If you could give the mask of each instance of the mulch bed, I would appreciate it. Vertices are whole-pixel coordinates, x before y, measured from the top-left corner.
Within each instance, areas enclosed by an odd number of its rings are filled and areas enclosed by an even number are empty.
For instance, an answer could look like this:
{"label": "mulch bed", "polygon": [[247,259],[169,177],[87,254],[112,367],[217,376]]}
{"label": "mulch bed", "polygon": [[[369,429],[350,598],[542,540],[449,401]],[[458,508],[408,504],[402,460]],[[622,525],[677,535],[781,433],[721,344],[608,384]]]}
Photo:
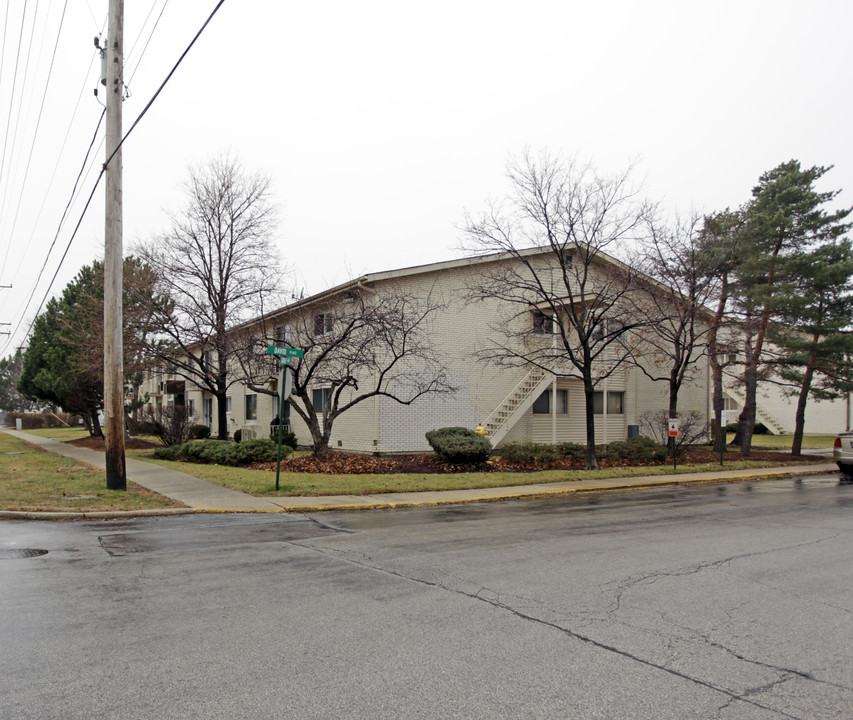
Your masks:
{"label": "mulch bed", "polygon": [[[410,455],[383,457],[332,452],[321,458],[308,457],[284,458],[281,467],[283,471],[329,474],[456,473],[473,471],[480,472],[532,472],[544,470],[577,470],[584,469],[583,465],[566,461],[551,463],[546,465],[514,464],[498,456],[494,456],[489,463],[477,466],[456,465],[445,462],[436,456],[426,455]],[[772,462],[824,462],[825,458],[818,456],[793,456],[789,453],[753,449],[751,459]],[[719,463],[720,454],[709,450],[694,449],[683,453],[679,458],[679,464]],[[601,468],[625,466],[630,464],[604,460],[600,460]],[[253,469],[275,470],[275,463],[252,464]],[[726,452],[726,459],[730,461],[739,459],[738,451]],[[670,461],[658,465],[670,464]]]}
{"label": "mulch bed", "polygon": [[[89,436],[84,438],[68,441],[68,443],[73,445],[101,451],[105,451],[105,441],[104,437]],[[128,449],[148,449],[158,447],[158,445],[147,441],[131,437],[125,439],[125,447]]]}
{"label": "mulch bed", "polygon": [[[418,473],[422,474],[474,472],[532,472],[544,470],[583,470],[583,465],[566,461],[542,465],[514,464],[499,456],[494,456],[489,463],[477,466],[459,465],[448,463],[433,455],[405,455],[384,457],[336,452],[331,452],[323,457],[289,457],[282,460],[282,471],[327,474],[377,474]],[[771,462],[826,462],[824,457],[812,455],[791,456],[791,453],[753,449],[750,459]],[[679,456],[679,464],[719,463],[719,454],[707,449],[690,449]],[[101,451],[105,449],[104,439],[100,437],[88,437],[68,442],[75,445]],[[128,438],[125,445],[129,449],[148,449],[160,446],[141,439]],[[275,471],[275,463],[257,463],[249,466],[253,469]],[[629,464],[604,460],[599,461],[602,468],[623,466]],[[724,457],[729,461],[740,459],[738,451],[732,448]],[[657,465],[669,465],[670,461]]]}

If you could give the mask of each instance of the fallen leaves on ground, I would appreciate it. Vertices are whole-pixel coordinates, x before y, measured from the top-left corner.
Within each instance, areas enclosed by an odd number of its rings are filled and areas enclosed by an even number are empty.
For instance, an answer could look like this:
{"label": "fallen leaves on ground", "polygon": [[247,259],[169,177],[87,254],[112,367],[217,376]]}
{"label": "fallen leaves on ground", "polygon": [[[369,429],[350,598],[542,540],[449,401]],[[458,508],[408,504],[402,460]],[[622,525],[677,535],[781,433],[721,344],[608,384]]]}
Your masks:
{"label": "fallen leaves on ground", "polygon": [[[337,452],[330,452],[321,457],[307,456],[282,459],[281,470],[287,472],[332,474],[452,473],[475,472],[533,472],[543,470],[584,470],[584,465],[567,461],[558,461],[540,465],[512,463],[499,456],[495,456],[486,464],[468,465],[448,463],[433,455],[406,455],[385,457]],[[826,461],[822,456],[793,456],[789,453],[753,450],[750,460],[775,462],[807,462]],[[685,464],[718,463],[721,455],[710,450],[692,449],[679,456],[679,463]],[[612,461],[604,459],[600,461],[602,468],[610,467],[635,466],[644,464]],[[250,468],[267,471],[275,471],[276,463],[254,463]],[[738,451],[730,451],[724,456],[729,462],[741,459]],[[671,459],[661,463],[649,463],[648,466],[672,464]]]}

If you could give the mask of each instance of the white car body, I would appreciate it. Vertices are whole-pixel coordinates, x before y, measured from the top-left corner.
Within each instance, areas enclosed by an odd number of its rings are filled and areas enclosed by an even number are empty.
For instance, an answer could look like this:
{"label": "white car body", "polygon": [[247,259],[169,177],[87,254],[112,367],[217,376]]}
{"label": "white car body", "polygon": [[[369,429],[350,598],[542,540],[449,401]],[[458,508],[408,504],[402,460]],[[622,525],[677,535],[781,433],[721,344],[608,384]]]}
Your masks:
{"label": "white car body", "polygon": [[848,433],[842,433],[837,436],[834,443],[833,454],[833,458],[842,473],[853,475],[853,432]]}

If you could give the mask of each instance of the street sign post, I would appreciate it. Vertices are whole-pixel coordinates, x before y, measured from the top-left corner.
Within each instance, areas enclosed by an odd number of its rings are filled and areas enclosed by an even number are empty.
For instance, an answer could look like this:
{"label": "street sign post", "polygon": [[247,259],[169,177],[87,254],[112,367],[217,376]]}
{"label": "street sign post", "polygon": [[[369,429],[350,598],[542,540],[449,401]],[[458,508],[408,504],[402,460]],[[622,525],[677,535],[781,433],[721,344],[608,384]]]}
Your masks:
{"label": "street sign post", "polygon": [[677,450],[679,431],[679,420],[676,418],[670,418],[668,422],[669,433],[669,437],[672,438],[673,444],[673,465],[674,469],[677,469]]}
{"label": "street sign post", "polygon": [[280,372],[278,385],[279,395],[278,440],[276,478],[275,487],[277,492],[280,487],[280,469],[283,433],[284,406],[292,393],[293,379],[290,367],[292,359],[304,358],[304,351],[300,349],[276,346],[267,346],[267,354],[277,357]]}

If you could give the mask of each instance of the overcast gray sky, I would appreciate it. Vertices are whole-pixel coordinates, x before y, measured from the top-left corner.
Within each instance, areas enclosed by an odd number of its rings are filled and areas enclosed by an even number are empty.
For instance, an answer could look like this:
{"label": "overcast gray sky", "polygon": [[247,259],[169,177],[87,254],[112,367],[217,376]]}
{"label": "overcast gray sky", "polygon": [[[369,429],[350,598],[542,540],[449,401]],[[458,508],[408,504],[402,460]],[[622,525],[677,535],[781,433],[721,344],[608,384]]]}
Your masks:
{"label": "overcast gray sky", "polygon": [[[506,159],[528,147],[580,157],[606,172],[623,170],[632,160],[647,195],[673,212],[710,211],[743,204],[761,173],[793,157],[808,165],[835,165],[820,189],[845,189],[839,201],[853,206],[853,154],[849,137],[853,80],[853,4],[843,0],[696,2],[654,0],[546,1],[457,0],[410,3],[384,1],[291,3],[271,0],[227,0],[124,146],[124,247],[167,227],[166,211],[180,208],[186,168],[224,150],[236,154],[248,170],[269,173],[282,214],[277,245],[307,295],[357,275],[455,257],[465,209],[478,212],[488,198],[504,194]],[[14,334],[0,338],[0,356],[24,342],[24,335],[58,268],[50,295],[59,293],[83,265],[103,256],[103,185],[97,191],[63,263],[59,265],[103,161],[103,129],[99,133],[67,218],[59,225],[103,109],[93,94],[99,71],[93,36],[106,32],[107,0],[6,0],[0,71],[0,237],[1,269],[0,318]],[[213,0],[126,0],[125,79],[131,93],[123,108],[127,131],[217,3]]]}

